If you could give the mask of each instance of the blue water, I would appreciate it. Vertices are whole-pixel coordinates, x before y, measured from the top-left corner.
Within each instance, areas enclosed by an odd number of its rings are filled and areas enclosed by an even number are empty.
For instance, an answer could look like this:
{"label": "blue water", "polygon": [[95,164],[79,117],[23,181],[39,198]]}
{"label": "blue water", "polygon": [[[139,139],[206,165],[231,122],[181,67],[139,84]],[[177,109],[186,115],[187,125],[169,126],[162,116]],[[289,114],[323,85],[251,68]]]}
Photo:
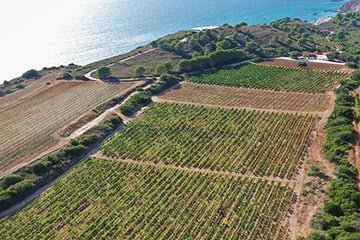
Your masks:
{"label": "blue water", "polygon": [[286,16],[301,18],[305,20],[312,21],[322,16],[334,15],[324,10],[334,10],[344,3],[327,0],[259,0],[254,1],[242,0],[103,0],[33,0],[29,1],[17,0],[1,0],[0,5],[0,28],[2,32],[0,39],[0,82],[18,76],[26,70],[32,68],[40,69],[44,66],[49,66],[72,63],[84,64],[123,53],[156,39],[166,34],[180,30],[203,26],[218,25],[225,23],[235,24],[244,21],[250,24],[258,24],[267,23]]}

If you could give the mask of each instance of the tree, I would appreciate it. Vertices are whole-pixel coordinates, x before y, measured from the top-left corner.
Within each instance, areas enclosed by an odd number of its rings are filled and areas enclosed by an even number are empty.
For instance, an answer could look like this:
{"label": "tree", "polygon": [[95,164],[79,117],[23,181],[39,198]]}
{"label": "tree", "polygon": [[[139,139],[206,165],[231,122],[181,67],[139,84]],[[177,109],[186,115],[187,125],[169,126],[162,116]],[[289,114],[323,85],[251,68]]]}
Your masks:
{"label": "tree", "polygon": [[37,70],[33,69],[32,69],[28,71],[23,74],[22,77],[26,79],[36,79],[40,77],[40,75]]}
{"label": "tree", "polygon": [[296,59],[301,56],[301,53],[297,51],[292,51],[291,53],[290,51],[290,56],[292,59]]}
{"label": "tree", "polygon": [[208,35],[203,35],[199,37],[199,40],[200,44],[204,45],[210,42],[210,39]]}
{"label": "tree", "polygon": [[183,52],[185,48],[185,44],[183,42],[180,42],[176,43],[175,47],[175,51],[179,53],[182,53]]}
{"label": "tree", "polygon": [[230,48],[231,44],[226,40],[222,40],[222,41],[216,43],[218,44],[216,44],[218,49],[221,50],[225,50]]}
{"label": "tree", "polygon": [[0,97],[2,97],[6,95],[5,91],[1,89],[0,90]]}
{"label": "tree", "polygon": [[156,73],[160,75],[164,73],[168,73],[172,68],[172,64],[169,62],[164,62],[166,63],[162,63],[158,65],[156,69]]}
{"label": "tree", "polygon": [[190,45],[193,50],[197,45],[198,43],[196,39],[195,38],[191,38],[189,42]]}
{"label": "tree", "polygon": [[105,66],[101,66],[97,71],[100,78],[101,79],[105,79],[110,77],[111,75],[111,69],[109,67]]}
{"label": "tree", "polygon": [[144,66],[138,66],[135,70],[136,77],[137,76],[143,76],[146,70]]}
{"label": "tree", "polygon": [[301,67],[307,67],[308,65],[306,61],[298,61],[298,66]]}

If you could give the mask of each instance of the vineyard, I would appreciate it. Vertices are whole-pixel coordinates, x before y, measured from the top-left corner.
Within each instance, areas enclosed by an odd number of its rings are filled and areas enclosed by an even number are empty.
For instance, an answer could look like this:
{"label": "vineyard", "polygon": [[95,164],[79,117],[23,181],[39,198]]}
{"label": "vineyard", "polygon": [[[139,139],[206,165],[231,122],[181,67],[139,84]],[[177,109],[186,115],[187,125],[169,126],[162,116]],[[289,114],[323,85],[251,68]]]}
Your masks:
{"label": "vineyard", "polygon": [[167,104],[157,103],[148,109],[136,120],[130,123],[128,127],[121,132],[103,146],[102,153],[113,158],[132,159],[142,161],[150,161],[172,165],[241,173],[254,174],[260,176],[270,176],[291,178],[296,170],[307,146],[316,120],[312,115],[289,114],[279,113],[242,110],[216,109],[189,105]]}
{"label": "vineyard", "polygon": [[184,82],[179,88],[171,89],[163,95],[159,96],[158,99],[166,101],[210,105],[237,108],[249,108],[273,110],[292,111],[314,112],[321,111],[326,111],[330,103],[330,96],[323,94],[315,94],[299,93],[281,92],[260,90],[239,88],[209,85],[205,84],[199,84],[188,82]]}
{"label": "vineyard", "polygon": [[5,107],[0,110],[0,176],[5,171],[26,160],[25,159],[33,156],[49,148],[57,143],[60,139],[56,136],[56,132],[67,124],[95,108],[96,106],[118,94],[124,93],[137,85],[141,82],[135,83],[108,84],[77,82],[73,81],[71,82],[62,82],[51,87],[33,96],[27,98],[21,99]]}
{"label": "vineyard", "polygon": [[288,239],[285,219],[290,207],[294,194],[290,187],[279,183],[247,178],[210,173],[206,174],[190,170],[182,170],[151,166],[144,164],[135,164],[99,159],[91,159],[83,163],[55,184],[51,190],[29,205],[22,211],[10,217],[0,221],[0,238],[7,239],[206,239]]}
{"label": "vineyard", "polygon": [[221,70],[215,73],[209,73],[198,76],[190,77],[190,81],[197,83],[201,83],[240,87],[262,89],[267,89],[283,91],[303,92],[312,93],[323,93],[334,88],[336,83],[342,80],[346,80],[348,76],[348,73],[329,71],[321,71],[309,70],[298,68],[292,68],[273,66],[269,66],[253,64],[243,66],[233,69]]}

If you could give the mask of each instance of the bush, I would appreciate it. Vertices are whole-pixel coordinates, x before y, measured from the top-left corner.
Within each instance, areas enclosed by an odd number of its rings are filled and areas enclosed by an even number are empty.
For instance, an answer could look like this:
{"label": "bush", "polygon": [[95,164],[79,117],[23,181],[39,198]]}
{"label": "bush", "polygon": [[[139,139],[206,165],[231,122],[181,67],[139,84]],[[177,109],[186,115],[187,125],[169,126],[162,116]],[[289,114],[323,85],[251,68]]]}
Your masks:
{"label": "bush", "polygon": [[110,120],[111,124],[115,127],[117,127],[121,124],[123,123],[121,118],[116,116],[112,117]]}
{"label": "bush", "polygon": [[79,143],[85,146],[89,146],[95,143],[99,140],[98,136],[95,134],[84,134],[84,135],[80,137]]}
{"label": "bush", "polygon": [[73,77],[70,72],[64,72],[63,74],[59,79],[69,80],[73,79]]}
{"label": "bush", "polygon": [[166,73],[168,73],[172,68],[172,66],[170,62],[166,62],[164,63],[163,63],[157,66],[156,71],[156,73],[160,75]]}
{"label": "bush", "polygon": [[40,75],[37,70],[33,69],[32,69],[28,71],[23,74],[22,77],[26,79],[36,79],[40,77]]}
{"label": "bush", "polygon": [[8,190],[14,192],[13,195],[15,199],[19,199],[24,198],[31,194],[35,188],[35,184],[32,181],[28,180],[24,180],[9,187]]}
{"label": "bush", "polygon": [[308,65],[306,61],[298,61],[298,66],[301,67],[307,67]]}
{"label": "bush", "polygon": [[19,176],[21,175],[15,174],[11,174],[6,176],[1,180],[0,185],[2,189],[5,189],[12,185],[17,183],[23,180],[23,177]]}
{"label": "bush", "polygon": [[232,63],[243,60],[245,60],[246,56],[242,51],[235,49],[231,49],[227,50],[218,50],[209,54],[208,56],[202,56],[193,58],[189,60],[181,60],[179,63],[179,71],[182,72],[187,72],[198,71],[206,69],[206,68],[220,66]]}
{"label": "bush", "polygon": [[66,146],[63,151],[64,151],[65,155],[72,157],[79,157],[83,155],[86,150],[86,147],[84,145],[78,144],[80,145],[74,145],[70,144]]}
{"label": "bush", "polygon": [[100,79],[106,79],[110,77],[111,75],[111,69],[107,66],[101,66],[97,71]]}
{"label": "bush", "polygon": [[0,97],[2,97],[6,95],[6,92],[4,90],[0,89]]}
{"label": "bush", "polygon": [[143,107],[151,103],[152,102],[151,97],[148,93],[142,92],[137,94],[136,94],[129,98],[120,108],[121,113],[125,115],[126,116],[130,116]]}
{"label": "bush", "polygon": [[42,161],[37,161],[31,165],[32,172],[39,176],[41,176],[45,174],[47,172],[51,165],[52,165],[50,161],[44,160],[40,160]]}
{"label": "bush", "polygon": [[152,84],[150,88],[147,90],[151,93],[149,94],[158,94],[162,92],[168,88],[173,86],[179,83],[179,78],[176,77],[172,75],[166,74],[162,74],[160,78],[159,82]]}
{"label": "bush", "polygon": [[351,68],[356,69],[358,68],[358,64],[354,62],[347,62],[346,65],[347,66]]}
{"label": "bush", "polygon": [[146,70],[144,66],[138,66],[135,70],[135,75],[138,77],[143,76]]}
{"label": "bush", "polygon": [[319,176],[321,172],[321,169],[319,165],[312,165],[308,174],[310,176]]}
{"label": "bush", "polygon": [[4,211],[5,210],[13,205],[15,200],[14,198],[15,192],[10,190],[4,190],[0,191],[0,211]]}
{"label": "bush", "polygon": [[290,57],[293,59],[298,59],[299,56],[300,58],[301,54],[301,53],[297,51],[294,51],[290,52]]}

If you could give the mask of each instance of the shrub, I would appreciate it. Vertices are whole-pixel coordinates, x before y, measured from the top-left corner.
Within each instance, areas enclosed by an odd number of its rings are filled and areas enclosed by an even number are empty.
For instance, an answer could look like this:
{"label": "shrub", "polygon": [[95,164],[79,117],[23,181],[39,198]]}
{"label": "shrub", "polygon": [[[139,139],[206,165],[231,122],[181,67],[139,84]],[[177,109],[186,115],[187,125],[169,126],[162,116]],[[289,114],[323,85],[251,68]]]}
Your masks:
{"label": "shrub", "polygon": [[358,64],[354,62],[347,62],[346,65],[347,66],[351,68],[356,69],[358,68]]}
{"label": "shrub", "polygon": [[143,76],[146,70],[144,66],[138,66],[135,70],[135,75],[138,77]]}
{"label": "shrub", "polygon": [[164,62],[166,63],[159,64],[156,69],[156,73],[160,75],[166,73],[168,73],[172,68],[172,64],[169,62]]}
{"label": "shrub", "polygon": [[70,72],[64,72],[62,76],[61,75],[60,79],[69,80],[73,79],[73,77]]}
{"label": "shrub", "polygon": [[111,69],[107,66],[101,66],[97,71],[100,79],[106,79],[110,77],[111,75]]}
{"label": "shrub", "polygon": [[6,95],[6,92],[4,90],[0,89],[0,97],[2,97]]}
{"label": "shrub", "polygon": [[309,64],[305,61],[298,61],[298,63],[297,63],[299,67],[307,67],[308,65]]}
{"label": "shrub", "polygon": [[36,79],[40,77],[40,75],[37,70],[33,69],[32,69],[28,71],[23,74],[22,77],[26,79]]}
{"label": "shrub", "polygon": [[115,116],[110,119],[111,124],[115,127],[118,127],[121,123],[122,125],[122,119],[119,117]]}
{"label": "shrub", "polygon": [[18,84],[14,87],[17,89],[23,89],[26,87],[22,84]]}
{"label": "shrub", "polygon": [[42,161],[37,161],[31,165],[32,172],[39,176],[41,176],[46,173],[51,165],[52,165],[50,161],[44,160],[40,160]]}
{"label": "shrub", "polygon": [[0,183],[1,187],[1,188],[5,189],[12,185],[17,183],[23,180],[23,177],[19,176],[21,175],[15,174],[10,174],[6,176],[2,179]]}
{"label": "shrub", "polygon": [[79,143],[86,146],[89,146],[95,143],[99,140],[98,136],[95,134],[85,134],[80,138]]}
{"label": "shrub", "polygon": [[308,174],[310,176],[319,176],[320,174],[321,169],[319,165],[312,165]]}
{"label": "shrub", "polygon": [[142,92],[137,94],[136,94],[129,98],[120,108],[121,113],[125,115],[126,116],[130,116],[143,107],[151,103],[152,102],[151,97],[148,93]]}
{"label": "shrub", "polygon": [[74,145],[70,144],[66,146],[63,151],[64,151],[65,155],[72,157],[80,157],[86,151],[86,147],[84,145],[78,144],[80,145]]}
{"label": "shrub", "polygon": [[26,197],[30,194],[31,194],[34,189],[35,189],[35,185],[32,181],[28,180],[24,180],[13,185],[8,188],[9,191],[13,191],[14,192],[13,196],[14,194],[15,199],[20,199]]}
{"label": "shrub", "polygon": [[14,197],[14,191],[10,190],[4,190],[0,191],[0,211],[4,211],[5,210],[13,205],[15,200]]}
{"label": "shrub", "polygon": [[179,71],[182,72],[188,72],[204,70],[205,69],[211,67],[221,66],[227,64],[234,63],[234,62],[243,60],[247,57],[246,56],[242,51],[235,49],[231,49],[227,50],[218,50],[209,54],[208,56],[202,56],[193,58],[189,60],[181,60],[179,63]]}
{"label": "shrub", "polygon": [[169,74],[162,74],[160,78],[159,82],[152,84],[150,88],[147,90],[151,93],[149,94],[158,94],[162,92],[168,88],[173,86],[179,83],[179,78]]}
{"label": "shrub", "polygon": [[300,58],[301,54],[301,53],[297,51],[294,51],[290,52],[290,57],[293,59],[298,59],[299,56]]}

